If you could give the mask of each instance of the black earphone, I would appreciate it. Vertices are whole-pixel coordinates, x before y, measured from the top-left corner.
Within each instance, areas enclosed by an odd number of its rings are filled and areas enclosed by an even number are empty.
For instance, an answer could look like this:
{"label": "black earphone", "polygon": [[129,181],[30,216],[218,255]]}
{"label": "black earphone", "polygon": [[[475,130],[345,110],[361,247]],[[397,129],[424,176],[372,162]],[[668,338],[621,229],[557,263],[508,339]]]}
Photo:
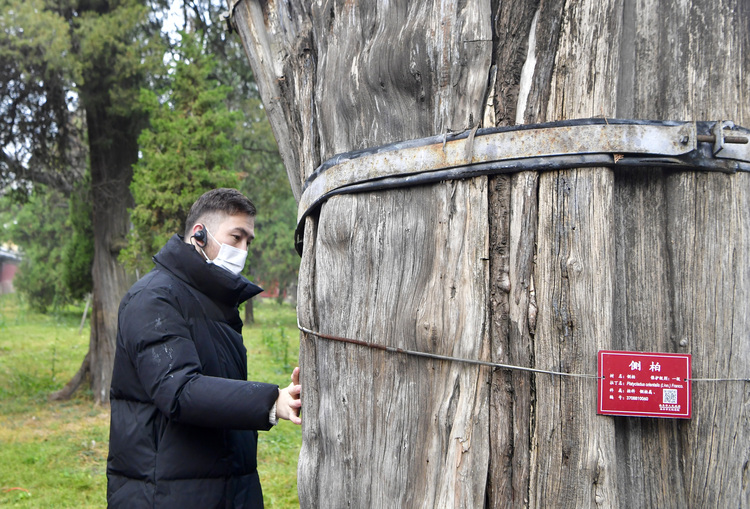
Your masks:
{"label": "black earphone", "polygon": [[201,225],[202,229],[198,230],[193,236],[198,242],[205,244],[207,241],[205,226]]}

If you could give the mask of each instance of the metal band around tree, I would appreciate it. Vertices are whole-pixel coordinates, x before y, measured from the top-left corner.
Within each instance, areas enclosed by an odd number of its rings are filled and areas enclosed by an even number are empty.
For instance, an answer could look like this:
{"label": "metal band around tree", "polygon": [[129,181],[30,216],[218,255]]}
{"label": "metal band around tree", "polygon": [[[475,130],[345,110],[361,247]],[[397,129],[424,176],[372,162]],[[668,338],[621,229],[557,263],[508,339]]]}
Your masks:
{"label": "metal band around tree", "polygon": [[620,169],[650,167],[730,173],[750,171],[750,130],[734,125],[732,121],[698,122],[656,121],[594,118],[475,130],[395,143],[379,147],[340,154],[323,163],[307,180],[299,203],[295,247],[301,256],[305,218],[314,212],[333,195],[390,189],[479,176],[527,171],[548,171],[585,167],[607,167]]}

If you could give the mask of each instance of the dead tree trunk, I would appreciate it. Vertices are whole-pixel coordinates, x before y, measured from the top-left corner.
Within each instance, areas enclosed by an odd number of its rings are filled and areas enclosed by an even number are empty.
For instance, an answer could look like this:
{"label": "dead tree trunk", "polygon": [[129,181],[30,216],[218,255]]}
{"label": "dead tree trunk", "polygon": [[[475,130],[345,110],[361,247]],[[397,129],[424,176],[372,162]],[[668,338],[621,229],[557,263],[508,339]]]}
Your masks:
{"label": "dead tree trunk", "polygon": [[[596,352],[604,349],[692,353],[695,378],[741,378],[750,375],[750,266],[742,255],[750,250],[750,180],[746,174],[725,175],[648,169],[620,172],[605,167],[451,181],[411,188],[332,197],[305,226],[305,249],[300,270],[300,323],[316,331],[396,347],[576,373],[596,373]],[[749,8],[744,0],[550,1],[315,2],[242,0],[234,4],[233,20],[247,51],[297,198],[304,180],[321,162],[338,153],[465,129],[596,116],[645,119],[728,120],[750,125],[750,99],[744,78],[750,71]],[[748,480],[750,384],[739,382],[695,382],[692,421],[597,416],[595,385],[591,380],[514,372],[411,357],[303,335],[301,353],[304,399],[303,447],[299,464],[299,494],[302,507],[602,507],[635,506],[696,507],[750,506]]]}

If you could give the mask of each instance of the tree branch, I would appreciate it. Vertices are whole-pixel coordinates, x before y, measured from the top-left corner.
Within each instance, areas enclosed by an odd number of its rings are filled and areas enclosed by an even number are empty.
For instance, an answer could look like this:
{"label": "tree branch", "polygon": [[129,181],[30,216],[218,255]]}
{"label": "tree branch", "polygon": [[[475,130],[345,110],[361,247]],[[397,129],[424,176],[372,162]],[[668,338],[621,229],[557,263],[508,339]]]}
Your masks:
{"label": "tree branch", "polygon": [[0,153],[0,172],[6,177],[13,176],[12,180],[21,181],[27,181],[33,183],[46,185],[60,191],[67,196],[73,191],[75,182],[82,178],[82,172],[76,171],[72,169],[70,172],[64,172],[56,171],[45,168],[38,168],[33,165],[26,166],[15,158],[10,156],[3,150]]}

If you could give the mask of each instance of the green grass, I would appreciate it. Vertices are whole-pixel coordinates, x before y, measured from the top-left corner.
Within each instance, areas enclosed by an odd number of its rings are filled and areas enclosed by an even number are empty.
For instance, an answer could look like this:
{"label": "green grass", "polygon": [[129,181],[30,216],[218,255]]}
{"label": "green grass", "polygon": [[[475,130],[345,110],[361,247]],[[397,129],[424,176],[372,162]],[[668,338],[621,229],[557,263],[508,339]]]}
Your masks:
{"label": "green grass", "polygon": [[[78,334],[82,307],[70,307],[55,313],[44,315],[29,311],[17,295],[0,295],[0,506],[36,508],[90,508],[106,506],[106,460],[109,429],[109,409],[94,405],[89,390],[79,390],[69,402],[47,402],[47,394],[62,387],[78,369],[88,347],[89,333],[88,325]],[[245,344],[247,348],[249,378],[286,386],[298,356],[298,338],[294,308],[267,300],[254,303],[256,323],[245,326]],[[270,431],[260,433],[258,461],[266,508],[297,507],[296,467],[301,441],[301,429],[285,420]]]}
{"label": "green grass", "polygon": [[[299,354],[299,343],[295,309],[287,305],[278,305],[271,298],[255,303],[255,324],[245,326],[244,333],[248,359],[248,377],[253,380],[274,383],[282,387],[289,385],[291,372],[298,362]],[[259,433],[258,455],[259,473],[263,489],[265,506],[269,508],[280,508],[299,507],[296,476],[297,462],[301,445],[301,427],[294,425],[287,421],[282,421],[268,433]]]}

